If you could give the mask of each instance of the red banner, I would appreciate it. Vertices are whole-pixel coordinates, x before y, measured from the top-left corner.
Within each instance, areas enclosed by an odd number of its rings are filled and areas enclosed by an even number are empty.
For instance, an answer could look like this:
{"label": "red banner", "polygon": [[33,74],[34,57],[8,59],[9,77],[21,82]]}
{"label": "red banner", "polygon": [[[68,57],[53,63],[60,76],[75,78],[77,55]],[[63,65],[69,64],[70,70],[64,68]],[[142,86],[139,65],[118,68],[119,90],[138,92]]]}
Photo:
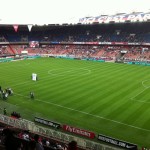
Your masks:
{"label": "red banner", "polygon": [[18,25],[13,25],[15,32],[19,31],[18,30]]}
{"label": "red banner", "polygon": [[78,128],[72,127],[68,125],[63,125],[63,130],[73,133],[83,136],[87,137],[92,139],[95,138],[95,133],[84,130]]}

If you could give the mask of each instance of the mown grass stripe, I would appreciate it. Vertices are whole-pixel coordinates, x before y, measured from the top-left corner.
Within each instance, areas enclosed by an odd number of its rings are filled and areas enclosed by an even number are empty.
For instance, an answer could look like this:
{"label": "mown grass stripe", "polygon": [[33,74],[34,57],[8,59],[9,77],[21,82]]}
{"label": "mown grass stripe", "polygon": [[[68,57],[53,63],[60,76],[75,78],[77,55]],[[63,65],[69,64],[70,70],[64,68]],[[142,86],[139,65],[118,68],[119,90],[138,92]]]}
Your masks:
{"label": "mown grass stripe", "polygon": [[[148,140],[150,140],[149,132],[150,128],[150,122],[149,115],[145,115],[150,113],[149,105],[150,103],[145,103],[141,100],[149,101],[150,94],[149,90],[146,90],[140,94],[139,94],[145,87],[141,84],[145,80],[150,80],[150,71],[149,67],[134,65],[107,63],[103,63],[88,61],[69,60],[61,59],[42,58],[40,59],[20,61],[21,62],[0,63],[1,72],[0,73],[0,84],[3,88],[12,87],[15,92],[23,96],[16,95],[9,97],[6,104],[0,100],[1,107],[11,104],[9,108],[11,110],[15,109],[21,113],[27,119],[33,120],[34,115],[36,115],[63,123],[86,129],[118,138],[141,145],[149,146]],[[39,81],[35,82],[31,81],[31,73],[36,72],[39,77]],[[37,100],[33,101],[29,98],[30,89],[34,91]],[[90,74],[82,75],[86,72],[85,69],[90,70]],[[55,75],[47,73],[53,70],[57,74]],[[144,133],[147,136],[143,142]]]}

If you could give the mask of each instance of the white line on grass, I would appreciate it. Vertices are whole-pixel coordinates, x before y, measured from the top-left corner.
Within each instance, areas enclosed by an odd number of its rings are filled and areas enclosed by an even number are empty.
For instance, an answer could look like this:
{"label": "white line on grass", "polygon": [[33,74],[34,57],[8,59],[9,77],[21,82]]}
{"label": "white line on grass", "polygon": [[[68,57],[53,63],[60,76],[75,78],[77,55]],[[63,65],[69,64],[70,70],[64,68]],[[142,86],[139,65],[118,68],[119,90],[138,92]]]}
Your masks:
{"label": "white line on grass", "polygon": [[[100,116],[91,114],[86,112],[71,108],[65,106],[50,102],[43,101],[39,99],[36,98],[35,100],[40,102],[49,104],[59,107],[67,109],[73,111],[88,115],[93,117],[98,118],[112,122],[126,126],[140,130],[141,130],[145,131],[150,132],[150,130],[146,129],[145,129],[131,125],[117,121],[110,119]],[[27,96],[25,96],[21,94],[15,93],[15,95],[19,95],[20,96],[30,98]]]}
{"label": "white line on grass", "polygon": [[[28,83],[33,82],[34,82],[36,81],[32,81],[30,78],[28,81],[19,83],[11,86],[14,87]],[[42,78],[40,78],[40,80],[43,79],[48,78],[50,76],[46,76]],[[38,82],[38,81],[37,80],[37,82]]]}
{"label": "white line on grass", "polygon": [[144,82],[149,81],[147,80],[143,80],[142,83],[143,88],[144,86],[144,90],[143,90],[134,96],[130,98],[131,100],[143,103],[150,103],[150,102],[146,102],[145,100],[135,100],[133,99],[142,93],[149,88],[150,88],[150,86],[145,86]]}
{"label": "white line on grass", "polygon": [[[22,82],[11,86],[14,87],[25,84],[31,82],[31,80],[24,82]],[[79,75],[83,76],[81,75],[86,75],[91,73],[91,70],[84,68],[78,68],[80,69],[88,71],[88,72],[83,74],[79,74]],[[58,74],[49,73],[54,70],[53,68],[53,70],[49,70],[48,73],[49,74],[54,75],[55,78],[57,75]],[[44,76],[46,77],[40,78],[40,80],[43,79],[50,77],[48,76]],[[74,72],[72,70],[68,71],[70,70],[66,71],[67,72]],[[61,77],[62,75],[64,76],[66,75],[64,75],[62,73]],[[58,75],[59,77],[59,74]],[[76,76],[76,75],[75,74],[75,76]]]}
{"label": "white line on grass", "polygon": [[148,87],[146,88],[131,98],[130,99],[132,100],[136,97],[142,93],[147,89],[150,87]]}
{"label": "white line on grass", "polygon": [[27,82],[22,82],[18,84],[13,85],[11,86],[15,87],[19,85],[25,84],[30,82],[32,81],[25,81]]}
{"label": "white line on grass", "polygon": [[[53,69],[48,71],[48,74],[53,75],[53,76],[66,76],[66,73],[74,73],[74,71],[76,71],[79,72],[79,70],[84,70],[87,71],[85,73],[78,74],[75,72],[75,74],[69,74],[69,76],[84,76],[84,75],[87,75],[91,73],[91,70],[90,69],[86,69],[86,68],[76,68],[76,69],[70,69],[70,70],[63,71],[62,68],[59,68],[59,69]],[[58,70],[59,71],[60,70],[61,72],[60,73],[53,73],[53,71],[57,71]],[[61,71],[62,70],[62,71]]]}
{"label": "white line on grass", "polygon": [[145,80],[143,81],[142,82],[143,87],[148,88],[150,87],[150,86],[147,86],[143,83],[150,80]]}
{"label": "white line on grass", "polygon": [[150,104],[150,102],[148,102],[145,100],[131,100],[137,102]]}

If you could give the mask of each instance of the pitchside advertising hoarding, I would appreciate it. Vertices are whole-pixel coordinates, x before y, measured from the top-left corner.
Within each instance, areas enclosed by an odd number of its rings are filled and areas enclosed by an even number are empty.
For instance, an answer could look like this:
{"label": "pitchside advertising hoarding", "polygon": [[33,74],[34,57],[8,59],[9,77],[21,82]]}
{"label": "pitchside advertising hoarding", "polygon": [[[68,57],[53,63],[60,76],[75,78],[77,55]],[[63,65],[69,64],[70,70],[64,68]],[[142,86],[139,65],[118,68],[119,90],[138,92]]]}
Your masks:
{"label": "pitchside advertising hoarding", "polygon": [[36,117],[35,116],[34,121],[45,125],[59,129],[61,126],[61,124],[57,123],[56,122],[44,119],[42,118]]}
{"label": "pitchside advertising hoarding", "polygon": [[133,150],[137,150],[137,145],[123,141],[116,139],[106,136],[105,136],[101,134],[98,135],[98,140],[108,143],[113,144],[113,145],[121,147],[127,149]]}
{"label": "pitchside advertising hoarding", "polygon": [[107,143],[111,144],[118,147],[125,149],[133,150],[137,150],[137,145],[124,141],[123,141],[110,137],[100,134],[98,134],[98,136],[93,132],[78,128],[70,126],[71,125],[62,125],[59,123],[49,120],[43,119],[44,118],[35,117],[34,121],[42,124],[47,125],[54,128],[58,129],[62,129],[67,132],[69,132],[73,134],[79,135],[87,138],[93,139],[97,137],[97,140]]}
{"label": "pitchside advertising hoarding", "polygon": [[93,139],[94,137],[95,139],[95,133],[81,129],[77,128],[67,125],[63,125],[63,130],[67,131],[71,133],[72,133],[82,136]]}

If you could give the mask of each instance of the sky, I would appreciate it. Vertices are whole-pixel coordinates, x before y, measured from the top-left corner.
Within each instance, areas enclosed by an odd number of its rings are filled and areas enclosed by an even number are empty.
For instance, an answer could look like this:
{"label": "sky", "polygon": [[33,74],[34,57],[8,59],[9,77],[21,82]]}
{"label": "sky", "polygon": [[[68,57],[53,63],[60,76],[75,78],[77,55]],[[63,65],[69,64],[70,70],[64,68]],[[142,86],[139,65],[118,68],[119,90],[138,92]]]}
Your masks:
{"label": "sky", "polygon": [[129,13],[135,11],[141,12],[146,11],[150,11],[150,6],[148,0],[0,0],[1,7],[0,8],[0,22],[3,23],[8,22],[14,24],[42,24],[60,24],[65,23],[78,22],[80,18],[88,16],[98,16],[102,14],[112,15],[121,12],[125,13]]}

